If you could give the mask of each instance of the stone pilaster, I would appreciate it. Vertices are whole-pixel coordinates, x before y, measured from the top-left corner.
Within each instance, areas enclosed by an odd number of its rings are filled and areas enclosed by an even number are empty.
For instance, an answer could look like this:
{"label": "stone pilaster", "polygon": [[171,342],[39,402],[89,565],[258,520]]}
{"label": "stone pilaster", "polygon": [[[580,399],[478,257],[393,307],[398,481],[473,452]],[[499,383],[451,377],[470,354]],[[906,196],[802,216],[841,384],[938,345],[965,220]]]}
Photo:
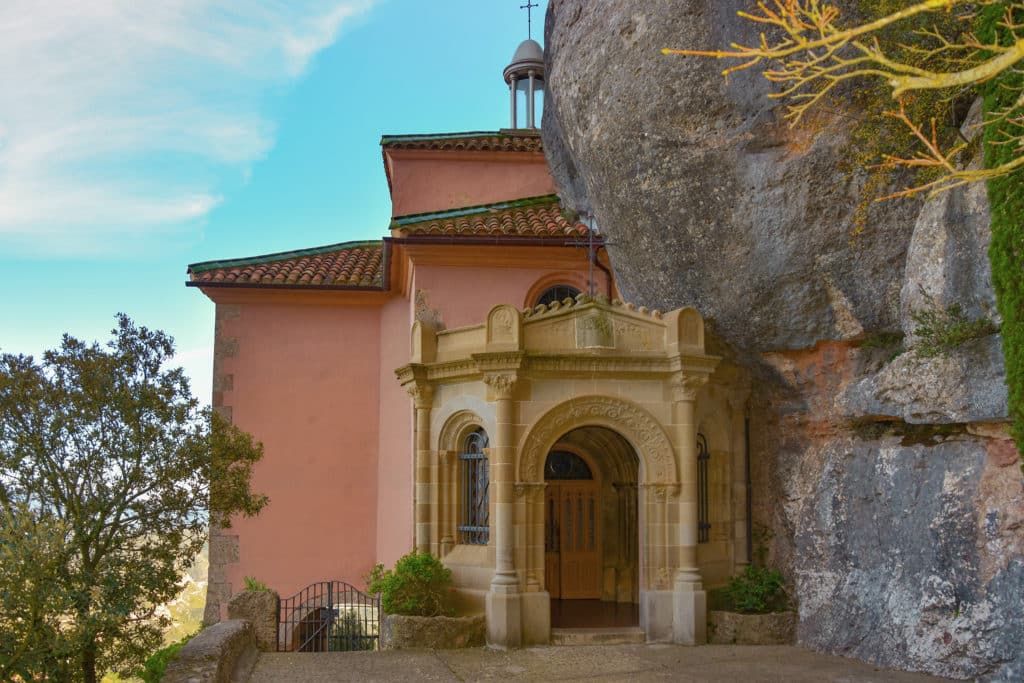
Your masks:
{"label": "stone pilaster", "polygon": [[417,550],[421,552],[432,552],[431,533],[431,514],[436,515],[436,506],[430,505],[436,485],[436,466],[431,468],[430,435],[430,413],[432,405],[433,391],[432,386],[422,383],[416,383],[408,387],[409,394],[413,397],[416,415],[415,436],[416,455],[415,460],[415,541]]}
{"label": "stone pilaster", "polygon": [[439,545],[439,557],[445,557],[454,547],[457,522],[455,515],[457,508],[457,490],[458,482],[453,463],[457,464],[457,451],[442,450],[437,452],[434,460],[437,464],[439,476],[436,480],[438,485],[437,523],[435,527],[437,534],[440,538]]}
{"label": "stone pilaster", "polygon": [[695,413],[697,393],[707,380],[706,376],[680,376],[673,384],[673,410],[680,470],[679,521],[678,527],[679,561],[673,588],[674,598],[673,641],[679,644],[694,645],[706,643],[706,597],[697,563],[698,523],[697,479],[697,437]]}
{"label": "stone pilaster", "polygon": [[488,640],[490,644],[506,647],[519,647],[521,643],[521,603],[519,593],[519,584],[514,567],[514,517],[515,505],[513,487],[514,480],[513,465],[514,434],[513,395],[516,383],[515,373],[491,374],[483,378],[488,388],[488,400],[495,404],[496,432],[491,440],[489,469],[491,491],[495,498],[495,518],[494,522],[496,565],[487,600],[488,624]]}

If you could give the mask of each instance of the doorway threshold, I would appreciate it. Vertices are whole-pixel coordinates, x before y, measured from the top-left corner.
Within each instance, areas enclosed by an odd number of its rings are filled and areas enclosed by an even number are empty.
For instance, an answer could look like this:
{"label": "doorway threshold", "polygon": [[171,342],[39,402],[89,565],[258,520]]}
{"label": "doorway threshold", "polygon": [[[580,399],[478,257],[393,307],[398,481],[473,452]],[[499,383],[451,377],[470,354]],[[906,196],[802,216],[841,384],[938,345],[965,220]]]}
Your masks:
{"label": "doorway threshold", "polygon": [[631,627],[577,628],[551,628],[551,645],[566,646],[636,644],[645,643],[645,635],[641,628],[637,626]]}

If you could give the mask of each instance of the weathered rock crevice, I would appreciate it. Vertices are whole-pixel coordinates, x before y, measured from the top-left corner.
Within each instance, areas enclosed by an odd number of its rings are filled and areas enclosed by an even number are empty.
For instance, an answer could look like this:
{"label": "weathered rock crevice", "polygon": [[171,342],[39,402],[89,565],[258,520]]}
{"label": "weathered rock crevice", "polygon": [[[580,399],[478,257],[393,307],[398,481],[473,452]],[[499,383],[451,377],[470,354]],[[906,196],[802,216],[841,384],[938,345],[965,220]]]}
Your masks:
{"label": "weathered rock crevice", "polygon": [[[843,167],[858,112],[825,107],[799,128],[789,128],[767,96],[769,86],[752,70],[723,81],[715,60],[661,57],[665,46],[710,47],[748,38],[751,27],[734,14],[744,3],[703,0],[612,0],[598,5],[580,0],[551,0],[546,23],[547,88],[543,131],[546,153],[566,206],[592,210],[609,246],[624,298],[661,311],[692,304],[704,314],[717,346],[746,367],[754,379],[750,410],[755,525],[768,529],[770,559],[788,574],[800,606],[799,640],[804,645],[885,665],[955,677],[1024,678],[1024,491],[1017,451],[1008,437],[1005,371],[999,334],[978,338],[933,357],[922,357],[913,314],[926,306],[960,306],[968,317],[996,320],[988,260],[989,210],[982,185],[959,189],[926,201],[871,202],[860,230],[855,226],[866,177]],[[865,342],[880,334],[894,339],[891,348],[873,348]]]}

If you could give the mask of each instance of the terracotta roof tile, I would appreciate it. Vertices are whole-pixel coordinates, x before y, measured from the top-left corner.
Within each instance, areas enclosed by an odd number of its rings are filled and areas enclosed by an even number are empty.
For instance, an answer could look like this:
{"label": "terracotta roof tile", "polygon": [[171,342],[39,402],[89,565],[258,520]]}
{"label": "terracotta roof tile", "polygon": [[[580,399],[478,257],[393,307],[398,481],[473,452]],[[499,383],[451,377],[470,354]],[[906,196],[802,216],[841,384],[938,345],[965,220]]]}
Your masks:
{"label": "terracotta roof tile", "polygon": [[447,211],[398,217],[393,219],[391,227],[398,230],[405,236],[510,236],[533,237],[581,237],[587,235],[587,227],[581,223],[569,221],[562,215],[557,195],[541,197]]}
{"label": "terracotta roof tile", "polygon": [[447,150],[487,151],[532,152],[543,152],[543,146],[539,134],[532,132],[511,132],[479,132],[444,134],[384,136],[381,141],[382,147],[396,149]]}
{"label": "terracotta roof tile", "polygon": [[351,242],[321,247],[241,259],[197,263],[189,266],[190,283],[199,286],[209,285],[270,286],[363,287],[382,287],[383,248],[381,242]]}

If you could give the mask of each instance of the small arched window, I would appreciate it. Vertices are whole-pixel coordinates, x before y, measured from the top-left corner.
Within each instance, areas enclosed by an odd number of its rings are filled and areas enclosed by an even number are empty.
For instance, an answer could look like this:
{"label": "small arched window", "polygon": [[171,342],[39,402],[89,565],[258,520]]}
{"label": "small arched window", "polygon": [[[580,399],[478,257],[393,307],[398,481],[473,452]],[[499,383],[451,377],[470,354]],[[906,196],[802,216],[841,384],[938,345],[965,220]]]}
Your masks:
{"label": "small arched window", "polygon": [[465,438],[459,457],[461,488],[461,506],[460,525],[457,527],[461,544],[486,545],[489,539],[489,474],[488,461],[484,450],[488,445],[487,433],[479,427]]}
{"label": "small arched window", "polygon": [[568,285],[556,285],[546,289],[538,298],[535,305],[549,305],[556,301],[560,302],[567,298],[574,298],[581,293],[580,290]]}

